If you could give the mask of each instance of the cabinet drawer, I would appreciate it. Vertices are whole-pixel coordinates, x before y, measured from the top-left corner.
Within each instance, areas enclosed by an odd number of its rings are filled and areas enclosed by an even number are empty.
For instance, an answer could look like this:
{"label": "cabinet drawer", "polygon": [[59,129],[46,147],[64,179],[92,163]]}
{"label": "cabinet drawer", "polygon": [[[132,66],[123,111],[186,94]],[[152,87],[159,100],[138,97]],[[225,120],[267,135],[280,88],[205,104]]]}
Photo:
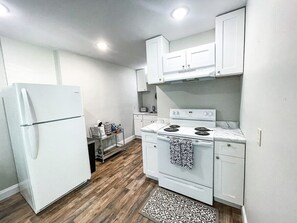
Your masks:
{"label": "cabinet drawer", "polygon": [[142,116],[144,115],[137,114],[139,115],[134,115],[134,119],[139,119],[137,120],[144,118]]}
{"label": "cabinet drawer", "polygon": [[215,153],[224,155],[236,157],[243,158],[245,157],[245,144],[243,144],[228,142],[216,141],[215,144]]}
{"label": "cabinet drawer", "polygon": [[155,133],[142,132],[142,141],[146,142],[155,143],[156,145],[157,141],[157,134]]}
{"label": "cabinet drawer", "polygon": [[148,120],[153,121],[157,120],[157,116],[143,115],[143,120]]}

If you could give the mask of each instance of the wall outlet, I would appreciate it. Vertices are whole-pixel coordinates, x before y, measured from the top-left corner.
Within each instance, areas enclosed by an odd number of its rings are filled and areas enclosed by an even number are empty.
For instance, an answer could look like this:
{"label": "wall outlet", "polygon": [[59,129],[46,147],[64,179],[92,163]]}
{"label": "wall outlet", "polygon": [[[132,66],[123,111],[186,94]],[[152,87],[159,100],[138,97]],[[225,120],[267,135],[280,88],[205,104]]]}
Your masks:
{"label": "wall outlet", "polygon": [[262,142],[262,129],[258,128],[257,131],[257,143],[260,148],[261,146],[261,142],[262,144],[261,140]]}

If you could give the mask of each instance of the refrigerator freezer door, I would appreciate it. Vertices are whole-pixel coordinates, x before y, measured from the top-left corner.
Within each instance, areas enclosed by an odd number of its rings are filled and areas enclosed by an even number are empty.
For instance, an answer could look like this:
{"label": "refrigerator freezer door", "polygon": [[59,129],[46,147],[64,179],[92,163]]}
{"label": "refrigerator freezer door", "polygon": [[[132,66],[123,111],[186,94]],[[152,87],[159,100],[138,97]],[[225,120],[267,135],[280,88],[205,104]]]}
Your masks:
{"label": "refrigerator freezer door", "polygon": [[[25,143],[26,151],[27,167],[29,175],[35,207],[32,207],[36,213],[43,209],[50,204],[76,187],[91,178],[89,162],[84,119],[82,116],[78,118],[68,119],[60,121],[38,124],[39,139],[35,140],[39,142],[37,156],[32,158],[32,153],[30,149],[30,144]],[[30,128],[34,128],[34,126],[23,126],[24,130],[28,130]],[[27,142],[31,140],[24,140]]]}
{"label": "refrigerator freezer door", "polygon": [[82,104],[80,91],[80,87],[68,86],[42,85],[37,84],[15,84],[17,97],[19,102],[18,103],[20,110],[20,125],[31,125],[37,123],[52,121],[82,116],[83,114]]}

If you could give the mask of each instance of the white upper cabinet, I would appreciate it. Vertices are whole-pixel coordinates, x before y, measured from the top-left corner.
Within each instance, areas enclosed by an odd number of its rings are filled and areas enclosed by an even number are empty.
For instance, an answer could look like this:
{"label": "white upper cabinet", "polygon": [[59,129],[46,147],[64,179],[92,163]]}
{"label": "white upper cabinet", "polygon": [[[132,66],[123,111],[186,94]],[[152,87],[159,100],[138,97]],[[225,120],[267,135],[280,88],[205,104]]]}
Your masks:
{"label": "white upper cabinet", "polygon": [[212,42],[211,44],[207,44],[191,48],[186,50],[187,57],[186,55],[187,63],[187,65],[186,65],[188,69],[195,69],[201,67],[213,66],[215,63],[215,46]]}
{"label": "white upper cabinet", "polygon": [[163,73],[185,72],[194,71],[192,70],[204,67],[213,66],[215,65],[215,47],[214,43],[209,43],[211,44],[207,44],[187,49],[179,51],[168,53],[163,56]]}
{"label": "white upper cabinet", "polygon": [[165,54],[163,57],[163,72],[165,73],[176,72],[174,71],[184,70],[186,66],[186,54],[185,50],[180,50],[182,51],[177,51],[170,53]]}
{"label": "white upper cabinet", "polygon": [[163,70],[162,59],[163,55],[169,52],[169,43],[163,36],[159,36],[154,38],[146,41],[146,47],[147,67],[147,73],[148,83],[151,84],[163,83]]}
{"label": "white upper cabinet", "polygon": [[215,29],[216,41],[216,75],[219,76],[238,75],[243,73],[243,67],[244,47],[245,25],[245,9],[243,8],[217,17],[216,18],[216,25]]}
{"label": "white upper cabinet", "polygon": [[139,70],[136,71],[137,83],[137,91],[140,92],[147,91],[147,87],[146,78],[145,70],[143,69]]}

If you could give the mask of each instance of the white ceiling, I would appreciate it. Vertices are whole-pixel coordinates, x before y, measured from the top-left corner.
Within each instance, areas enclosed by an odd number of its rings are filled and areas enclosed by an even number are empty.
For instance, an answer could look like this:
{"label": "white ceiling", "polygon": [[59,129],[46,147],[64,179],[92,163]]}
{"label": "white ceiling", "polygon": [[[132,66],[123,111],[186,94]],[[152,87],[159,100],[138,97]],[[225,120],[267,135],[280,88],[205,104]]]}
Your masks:
{"label": "white ceiling", "polygon": [[[97,58],[117,64],[126,66],[137,69],[145,65],[145,39],[162,34],[170,41],[185,37],[214,28],[215,16],[246,5],[246,0],[0,0],[4,4],[10,9],[10,15],[6,17],[0,17],[0,35],[32,43],[57,49],[62,49]],[[184,20],[177,22],[170,17],[172,10],[180,6],[185,6],[190,9],[190,13]],[[98,40],[105,40],[109,43],[110,50],[105,53],[98,51],[95,45]]]}

